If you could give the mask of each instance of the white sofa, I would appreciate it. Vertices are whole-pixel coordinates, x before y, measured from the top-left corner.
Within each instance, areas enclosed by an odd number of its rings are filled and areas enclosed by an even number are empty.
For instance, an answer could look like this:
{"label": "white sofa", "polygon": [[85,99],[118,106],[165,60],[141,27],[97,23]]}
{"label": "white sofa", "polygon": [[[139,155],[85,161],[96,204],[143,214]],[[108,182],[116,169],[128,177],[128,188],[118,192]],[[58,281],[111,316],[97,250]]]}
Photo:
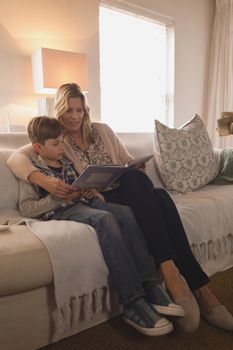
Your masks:
{"label": "white sofa", "polygon": [[[52,342],[55,308],[55,302],[53,290],[53,275],[50,260],[47,252],[39,239],[25,226],[12,225],[10,230],[0,232],[0,345],[0,349],[9,350],[19,350],[36,349]],[[233,217],[231,213],[233,206],[233,185],[223,186],[208,185],[195,192],[184,195],[178,195],[174,197],[194,253],[206,272],[210,275],[233,266]],[[19,213],[17,209],[18,187],[18,182],[6,165],[6,161],[12,150],[29,142],[25,133],[0,133],[0,172],[1,176],[0,189],[1,193],[0,200],[0,224],[9,217],[19,218]],[[109,302],[103,290],[100,308],[92,308],[90,317],[85,317],[85,298],[80,298],[80,316],[71,330],[63,336],[67,336],[81,331],[104,321],[120,313],[120,308],[115,293],[111,290]],[[120,133],[119,136],[132,155],[137,156],[152,153],[152,134],[126,134]],[[162,185],[153,159],[147,164],[147,172],[156,186]],[[82,230],[82,225],[76,222],[77,230]],[[90,291],[94,298],[95,291]],[[110,303],[111,309],[106,306]],[[107,291],[110,286],[105,286]],[[93,269],[97,268],[93,264]]]}

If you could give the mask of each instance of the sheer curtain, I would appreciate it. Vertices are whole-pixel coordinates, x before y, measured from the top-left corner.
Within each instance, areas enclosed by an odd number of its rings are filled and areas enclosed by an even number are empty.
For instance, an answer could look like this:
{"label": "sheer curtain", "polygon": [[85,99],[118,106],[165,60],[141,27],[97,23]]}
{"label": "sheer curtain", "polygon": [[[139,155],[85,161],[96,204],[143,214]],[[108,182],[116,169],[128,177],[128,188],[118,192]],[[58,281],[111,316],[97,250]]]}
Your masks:
{"label": "sheer curtain", "polygon": [[217,131],[216,132],[217,120],[220,118],[221,112],[233,112],[233,0],[215,0],[216,4],[215,11],[215,15],[213,29],[210,62],[208,95],[207,114],[207,125],[210,136],[214,146],[219,148],[228,147],[233,147],[233,135],[223,137],[219,137]]}

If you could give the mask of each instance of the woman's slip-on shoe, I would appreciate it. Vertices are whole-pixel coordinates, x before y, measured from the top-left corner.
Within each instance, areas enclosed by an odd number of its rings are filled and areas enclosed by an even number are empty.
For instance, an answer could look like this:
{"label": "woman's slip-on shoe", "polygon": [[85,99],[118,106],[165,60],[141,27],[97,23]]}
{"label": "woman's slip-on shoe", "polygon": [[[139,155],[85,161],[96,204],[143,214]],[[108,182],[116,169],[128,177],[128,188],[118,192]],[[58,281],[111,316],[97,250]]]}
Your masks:
{"label": "woman's slip-on shoe", "polygon": [[185,297],[175,300],[175,303],[181,306],[185,311],[185,316],[176,320],[176,322],[182,330],[186,332],[187,333],[191,333],[197,330],[198,327],[200,322],[200,311],[199,306],[196,300],[188,286],[186,280],[185,280],[182,275],[181,277],[189,293],[190,297]]}
{"label": "woman's slip-on shoe", "polygon": [[225,306],[220,304],[220,305],[215,306],[212,310],[212,313],[208,314],[210,313],[204,312],[201,308],[201,316],[205,321],[209,323],[209,324],[221,329],[228,331],[233,331],[233,317],[230,313],[226,308]]}

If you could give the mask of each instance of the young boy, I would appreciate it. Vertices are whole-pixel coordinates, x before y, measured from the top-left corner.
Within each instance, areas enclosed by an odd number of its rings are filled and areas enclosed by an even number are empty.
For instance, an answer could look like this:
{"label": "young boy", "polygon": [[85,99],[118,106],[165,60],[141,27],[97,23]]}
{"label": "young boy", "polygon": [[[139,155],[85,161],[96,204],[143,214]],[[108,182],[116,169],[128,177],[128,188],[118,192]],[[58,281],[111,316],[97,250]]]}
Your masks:
{"label": "young boy", "polygon": [[[119,293],[123,306],[124,320],[143,334],[154,336],[166,334],[173,330],[171,322],[161,317],[158,313],[176,316],[184,316],[184,310],[179,306],[173,303],[161,283],[160,275],[156,270],[139,227],[130,208],[125,206],[105,202],[101,199],[101,195],[96,190],[74,189],[69,197],[62,201],[54,197],[42,188],[35,186],[24,181],[20,181],[19,208],[22,216],[33,217],[42,220],[70,220],[89,224],[95,228],[99,242],[113,285]],[[70,184],[79,176],[71,161],[63,156],[63,127],[56,119],[42,116],[33,118],[28,125],[27,129],[30,140],[37,155],[32,163],[44,174],[57,177]]]}

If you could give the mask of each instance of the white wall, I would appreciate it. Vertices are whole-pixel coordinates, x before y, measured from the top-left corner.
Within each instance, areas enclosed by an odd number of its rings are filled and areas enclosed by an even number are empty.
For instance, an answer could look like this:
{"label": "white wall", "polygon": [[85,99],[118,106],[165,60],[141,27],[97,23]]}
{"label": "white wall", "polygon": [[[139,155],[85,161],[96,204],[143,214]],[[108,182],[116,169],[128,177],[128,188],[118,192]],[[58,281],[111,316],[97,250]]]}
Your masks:
{"label": "white wall", "polygon": [[[98,22],[98,0],[14,0],[8,1],[0,0],[0,129],[2,120],[10,117],[12,124],[23,124],[36,114],[37,102],[37,97],[32,90],[31,65],[30,56],[33,51],[40,47],[46,47],[64,50],[87,53],[89,64],[89,79],[90,85],[88,97],[93,119],[100,119],[100,113],[99,51]],[[175,18],[175,29],[176,33],[175,52],[175,118],[174,125],[179,126],[185,122],[196,112],[205,118],[203,114],[204,103],[206,98],[207,72],[210,37],[214,8],[214,0],[129,0],[129,1]]]}

